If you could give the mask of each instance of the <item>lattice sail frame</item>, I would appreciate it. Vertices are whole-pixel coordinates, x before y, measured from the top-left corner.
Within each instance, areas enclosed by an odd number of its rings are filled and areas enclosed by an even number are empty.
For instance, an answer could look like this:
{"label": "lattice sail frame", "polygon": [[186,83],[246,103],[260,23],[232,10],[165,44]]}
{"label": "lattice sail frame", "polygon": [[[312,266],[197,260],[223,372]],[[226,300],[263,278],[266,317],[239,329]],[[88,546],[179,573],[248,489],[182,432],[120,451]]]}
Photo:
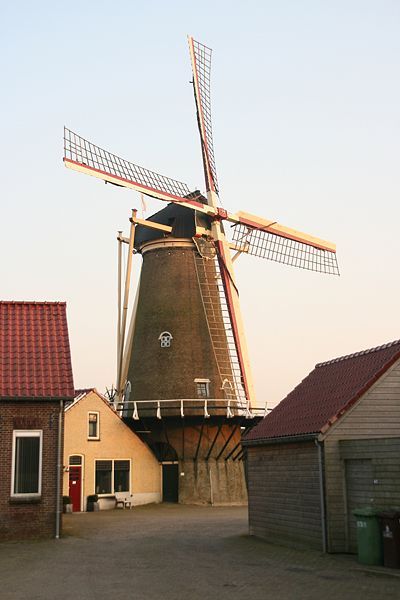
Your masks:
{"label": "lattice sail frame", "polygon": [[232,239],[237,249],[258,257],[295,267],[322,273],[335,275],[339,275],[339,271],[336,254],[335,252],[318,248],[308,244],[263,230],[241,224],[237,224],[232,227],[233,234]]}
{"label": "lattice sail frame", "polygon": [[64,126],[64,160],[87,168],[94,171],[94,174],[104,174],[120,180],[122,186],[126,183],[134,185],[149,196],[160,197],[156,192],[161,192],[171,197],[171,201],[175,198],[182,199],[190,193],[188,186],[184,183],[162,175],[121,158],[103,149],[68,129]]}
{"label": "lattice sail frame", "polygon": [[213,144],[211,109],[211,94],[210,87],[212,50],[206,46],[196,41],[189,36],[188,40],[192,64],[194,91],[202,149],[207,191],[211,190],[218,194],[219,192]]}

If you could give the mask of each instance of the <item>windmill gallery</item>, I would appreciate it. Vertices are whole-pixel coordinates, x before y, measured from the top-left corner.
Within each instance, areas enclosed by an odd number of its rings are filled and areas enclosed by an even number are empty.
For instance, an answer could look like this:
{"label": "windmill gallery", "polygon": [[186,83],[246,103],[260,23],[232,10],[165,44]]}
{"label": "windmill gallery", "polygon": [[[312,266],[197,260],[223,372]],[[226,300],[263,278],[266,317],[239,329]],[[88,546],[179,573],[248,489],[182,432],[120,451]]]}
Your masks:
{"label": "windmill gallery", "polygon": [[[138,219],[136,210],[132,213],[129,238],[119,235],[120,256],[123,242],[129,245],[124,294],[121,290],[121,262],[118,319],[117,393],[114,403],[125,423],[146,443],[162,466],[164,500],[225,504],[246,502],[245,473],[241,435],[261,418],[261,412],[256,406],[233,266],[234,259],[245,253],[297,267],[330,274],[338,274],[335,245],[266,219],[243,212],[232,213],[220,207],[218,182],[213,149],[210,96],[211,49],[188,37],[193,77],[193,86],[202,153],[206,193],[192,190],[185,184],[136,165],[104,150],[68,129],[64,129],[64,164],[68,168],[167,202],[167,206],[147,219]],[[129,327],[127,315],[133,255],[142,255],[142,267]],[[232,238],[227,240],[224,222],[231,224]]]}

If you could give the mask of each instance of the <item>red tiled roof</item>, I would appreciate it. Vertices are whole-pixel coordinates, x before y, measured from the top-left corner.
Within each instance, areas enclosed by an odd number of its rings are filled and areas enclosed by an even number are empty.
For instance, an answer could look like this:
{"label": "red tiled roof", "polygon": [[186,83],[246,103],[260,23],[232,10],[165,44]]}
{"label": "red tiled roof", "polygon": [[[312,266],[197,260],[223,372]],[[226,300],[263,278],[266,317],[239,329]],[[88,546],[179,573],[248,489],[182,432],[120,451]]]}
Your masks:
{"label": "red tiled roof", "polygon": [[314,369],[277,407],[250,431],[246,437],[246,441],[267,439],[279,437],[301,435],[323,432],[347,410],[396,360],[400,358],[400,339],[388,344],[331,360],[326,362],[317,364]]}
{"label": "red tiled roof", "polygon": [[73,380],[66,313],[66,304],[62,302],[22,302],[0,301],[0,398],[73,398],[75,394]]}

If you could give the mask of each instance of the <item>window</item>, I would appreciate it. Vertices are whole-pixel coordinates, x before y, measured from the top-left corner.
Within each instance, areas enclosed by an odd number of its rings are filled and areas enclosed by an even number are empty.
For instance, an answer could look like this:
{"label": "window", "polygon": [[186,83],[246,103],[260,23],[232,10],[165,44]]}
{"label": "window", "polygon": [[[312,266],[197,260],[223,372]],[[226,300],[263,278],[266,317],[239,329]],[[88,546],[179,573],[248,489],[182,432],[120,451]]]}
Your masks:
{"label": "window", "polygon": [[209,388],[210,380],[208,379],[196,379],[194,380],[196,387],[196,393],[198,398],[209,398]]}
{"label": "window", "polygon": [[27,430],[14,430],[13,435],[13,456],[11,496],[41,495],[41,479],[42,457],[42,430],[35,431]]}
{"label": "window", "polygon": [[88,415],[88,439],[92,439],[99,440],[99,413],[97,412],[89,412]]}
{"label": "window", "polygon": [[160,334],[158,340],[159,338],[161,348],[166,348],[171,346],[171,342],[173,338],[172,334],[167,331],[165,331]]}
{"label": "window", "polygon": [[95,486],[97,494],[103,494],[112,493],[111,485],[112,477],[112,460],[103,460],[101,461],[96,461],[96,479]]}
{"label": "window", "polygon": [[112,494],[116,492],[130,492],[130,460],[97,460],[95,463],[95,488],[96,494]]}
{"label": "window", "polygon": [[124,492],[129,491],[130,460],[122,460],[120,461],[114,461],[114,492]]}

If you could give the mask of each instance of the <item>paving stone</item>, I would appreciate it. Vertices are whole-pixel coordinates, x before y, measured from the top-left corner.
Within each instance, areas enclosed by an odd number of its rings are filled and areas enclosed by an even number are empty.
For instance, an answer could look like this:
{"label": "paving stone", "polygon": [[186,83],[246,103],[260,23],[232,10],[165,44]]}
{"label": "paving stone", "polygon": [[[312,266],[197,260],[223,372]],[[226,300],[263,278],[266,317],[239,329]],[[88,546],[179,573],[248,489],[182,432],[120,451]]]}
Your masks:
{"label": "paving stone", "polygon": [[152,505],[123,510],[64,515],[64,537],[60,540],[0,544],[0,562],[1,600],[103,600],[214,600],[254,600],[321,600],[355,600],[400,599],[400,580],[392,570],[364,568],[357,564],[355,557],[342,555],[325,555],[318,552],[275,545],[247,535],[247,509],[238,507],[209,507],[170,505]]}

